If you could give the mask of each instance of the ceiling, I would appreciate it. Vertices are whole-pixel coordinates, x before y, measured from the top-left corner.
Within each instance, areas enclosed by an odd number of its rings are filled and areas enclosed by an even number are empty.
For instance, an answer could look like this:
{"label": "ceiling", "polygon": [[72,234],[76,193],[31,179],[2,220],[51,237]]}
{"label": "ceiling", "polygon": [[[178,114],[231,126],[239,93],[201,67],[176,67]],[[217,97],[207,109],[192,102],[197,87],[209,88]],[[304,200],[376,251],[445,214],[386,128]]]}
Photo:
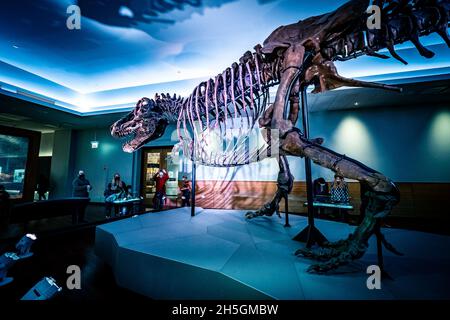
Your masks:
{"label": "ceiling", "polygon": [[[0,33],[0,93],[77,115],[89,115],[128,110],[141,96],[153,96],[155,92],[171,92],[187,95],[199,81],[217,74],[237,60],[245,51],[262,42],[278,26],[332,10],[346,0],[316,0],[313,5],[307,0],[53,0],[11,0],[2,2],[0,14],[0,29],[8,31]],[[372,80],[404,82],[409,79],[433,75],[450,75],[450,51],[436,34],[421,39],[423,43],[436,52],[436,56],[429,60],[421,58],[409,42],[399,46],[399,53],[410,63],[406,67],[394,59],[384,60],[369,57],[363,57],[337,65],[342,75]],[[81,10],[81,30],[69,30],[66,26],[68,5],[77,4]]]}
{"label": "ceiling", "polygon": [[111,113],[89,116],[82,116],[52,108],[45,107],[41,105],[4,95],[0,95],[0,125],[38,131],[45,133],[63,129],[73,129],[77,130],[93,128],[104,128],[109,126],[125,114],[125,112]]}

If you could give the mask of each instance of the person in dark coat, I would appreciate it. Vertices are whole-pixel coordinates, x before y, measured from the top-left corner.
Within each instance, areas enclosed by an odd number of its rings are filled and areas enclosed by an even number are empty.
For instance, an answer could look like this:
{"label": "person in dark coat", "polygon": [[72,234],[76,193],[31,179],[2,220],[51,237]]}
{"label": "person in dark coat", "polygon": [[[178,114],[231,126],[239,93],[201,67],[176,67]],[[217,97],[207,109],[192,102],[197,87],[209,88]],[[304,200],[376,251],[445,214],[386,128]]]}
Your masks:
{"label": "person in dark coat", "polygon": [[37,190],[39,198],[39,200],[47,200],[46,197],[46,192],[50,191],[49,190],[49,183],[48,179],[45,175],[41,174],[40,174],[38,179]]}
{"label": "person in dark coat", "polygon": [[187,178],[187,176],[183,176],[182,179],[182,183],[180,188],[181,194],[182,203],[182,207],[186,206],[190,206],[191,188],[190,183]]}
{"label": "person in dark coat", "polygon": [[[83,170],[80,170],[77,178],[74,179],[72,183],[73,190],[72,191],[72,196],[75,197],[89,198],[89,193],[92,189],[92,187],[88,179],[86,179],[85,174]],[[85,215],[85,207],[79,209],[77,217],[78,222],[79,222],[83,223],[87,221],[84,219]]]}
{"label": "person in dark coat", "polygon": [[[323,177],[320,177],[313,181],[313,193],[314,201],[317,202],[325,202],[329,201],[329,188],[327,183]],[[325,212],[324,208],[318,207],[320,208],[314,207],[314,215],[319,217],[325,213]]]}
{"label": "person in dark coat", "polygon": [[72,183],[73,188],[72,195],[74,197],[80,197],[89,198],[89,193],[92,189],[91,185],[88,179],[86,179],[85,174],[83,170],[80,170],[77,178],[74,179]]}
{"label": "person in dark coat", "polygon": [[318,179],[314,180],[313,185],[313,196],[317,198],[318,199],[320,199],[320,196],[325,196],[325,197],[329,196],[329,189],[328,185],[323,177],[319,177]]}

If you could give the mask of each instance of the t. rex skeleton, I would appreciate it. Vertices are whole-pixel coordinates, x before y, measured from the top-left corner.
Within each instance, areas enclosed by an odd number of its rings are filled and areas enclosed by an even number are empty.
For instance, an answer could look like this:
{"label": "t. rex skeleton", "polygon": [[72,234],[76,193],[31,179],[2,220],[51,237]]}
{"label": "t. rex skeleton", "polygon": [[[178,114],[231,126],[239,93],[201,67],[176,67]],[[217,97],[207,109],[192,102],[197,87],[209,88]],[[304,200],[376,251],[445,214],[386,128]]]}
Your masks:
{"label": "t. rex skeleton", "polygon": [[[394,45],[410,40],[422,56],[430,59],[434,54],[419,43],[419,37],[437,32],[450,47],[450,40],[447,32],[450,7],[449,0],[372,0],[351,0],[333,12],[313,17],[277,29],[260,45],[256,45],[254,52],[247,51],[239,61],[214,78],[199,84],[187,99],[167,94],[156,95],[154,99],[142,98],[130,114],[112,125],[111,134],[116,137],[134,136],[132,140],[124,144],[123,151],[133,152],[149,141],[160,137],[169,122],[176,122],[180,143],[185,154],[191,159],[205,165],[224,167],[237,166],[261,160],[275,152],[279,154],[279,164],[278,189],[273,199],[256,212],[248,212],[246,218],[252,218],[277,212],[280,200],[291,191],[293,183],[286,156],[308,157],[315,163],[348,178],[359,181],[366,191],[362,196],[368,204],[363,221],[347,239],[332,243],[326,242],[320,250],[299,249],[296,254],[324,261],[309,267],[308,271],[323,273],[361,257],[365,252],[378,220],[388,215],[399,200],[399,190],[389,178],[357,161],[322,146],[323,139],[306,139],[303,133],[295,127],[299,111],[299,91],[309,85],[314,85],[313,94],[344,86],[377,88],[391,90],[400,90],[388,85],[345,78],[338,74],[333,61],[345,61],[363,55],[369,55],[385,59],[389,57],[376,52],[386,47],[394,58],[406,63],[394,50]],[[368,28],[368,5],[377,5],[381,10],[381,29]],[[230,140],[230,131],[239,130],[234,138],[238,142],[222,151],[214,151],[211,146],[214,135],[220,138],[219,142]],[[265,144],[249,147],[248,139],[257,122],[264,133]],[[278,85],[274,103],[269,103],[268,88]],[[393,247],[383,240],[387,248],[394,251]]]}

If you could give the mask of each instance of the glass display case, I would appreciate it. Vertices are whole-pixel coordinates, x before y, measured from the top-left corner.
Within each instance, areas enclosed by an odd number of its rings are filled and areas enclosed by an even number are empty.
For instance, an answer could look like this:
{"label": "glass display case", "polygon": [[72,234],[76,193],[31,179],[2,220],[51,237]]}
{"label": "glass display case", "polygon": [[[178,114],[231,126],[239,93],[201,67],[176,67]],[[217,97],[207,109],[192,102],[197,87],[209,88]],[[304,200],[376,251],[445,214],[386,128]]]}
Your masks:
{"label": "glass display case", "polygon": [[0,184],[4,185],[5,188],[12,198],[20,198],[23,196],[25,175],[27,164],[29,141],[28,137],[23,137],[0,134]]}

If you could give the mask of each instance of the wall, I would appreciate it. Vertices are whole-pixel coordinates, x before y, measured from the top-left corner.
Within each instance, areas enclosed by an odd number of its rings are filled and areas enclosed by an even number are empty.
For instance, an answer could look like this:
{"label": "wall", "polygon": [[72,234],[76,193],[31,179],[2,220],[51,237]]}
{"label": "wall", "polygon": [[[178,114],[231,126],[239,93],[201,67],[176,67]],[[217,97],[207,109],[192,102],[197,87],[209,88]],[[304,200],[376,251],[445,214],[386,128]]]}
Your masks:
{"label": "wall", "polygon": [[57,130],[54,134],[54,143],[53,147],[51,168],[50,181],[50,192],[49,197],[52,199],[67,197],[71,195],[70,176],[71,152],[72,130]]}
{"label": "wall", "polygon": [[[266,203],[272,200],[277,188],[276,182],[270,181],[260,181],[256,183],[252,181],[215,181],[198,181],[196,185],[196,205],[205,208],[253,210],[259,209]],[[447,209],[450,205],[450,183],[423,183],[399,182],[397,185],[401,193],[400,201],[391,212],[390,216],[395,217],[410,218],[414,217],[426,220],[438,219],[443,220],[448,224],[450,217]],[[290,213],[307,213],[307,208],[303,205],[307,201],[306,184],[304,181],[296,181],[288,200],[289,210]],[[350,211],[350,215],[358,215],[360,211],[361,200],[360,195],[360,184],[357,182],[348,182],[350,202],[354,209]],[[285,206],[285,201],[280,201],[280,209],[283,213]]]}
{"label": "wall", "polygon": [[54,138],[54,132],[51,132],[47,133],[42,133],[41,135],[41,139],[39,151],[39,157],[51,157],[53,152]]}
{"label": "wall", "polygon": [[[115,172],[119,172],[123,180],[128,184],[132,183],[133,154],[123,152],[121,148],[123,142],[110,137],[109,128],[102,128],[100,129],[74,131],[73,147],[73,163],[70,171],[70,175],[72,179],[76,176],[79,170],[84,170],[87,178],[90,182],[93,188],[90,195],[92,202],[103,202],[104,198],[103,194],[107,184],[112,178]],[[99,144],[98,149],[92,149],[90,143],[95,137]]]}
{"label": "wall", "polygon": [[[310,115],[311,137],[323,137],[325,146],[354,158],[385,174],[397,182],[450,182],[450,119],[450,107],[435,106],[425,107],[405,107],[315,112]],[[103,129],[74,131],[70,139],[72,143],[71,151],[64,145],[68,140],[67,133],[55,132],[55,145],[52,162],[52,179],[58,178],[63,185],[63,180],[72,180],[80,169],[84,169],[94,188],[91,195],[93,201],[102,202],[104,188],[114,172],[120,172],[125,182],[136,184],[140,179],[140,153],[128,154],[121,150],[122,141],[111,138],[108,127]],[[197,180],[205,180],[232,181],[275,181],[279,167],[274,159],[268,159],[261,162],[238,168],[213,168],[198,166]],[[176,143],[175,125],[167,128],[163,137],[146,145],[148,147],[167,146]],[[291,169],[297,181],[304,180],[304,159],[290,157]],[[323,176],[328,180],[332,180],[333,172],[313,164],[313,178]],[[91,149],[90,142],[95,135],[100,144],[98,149]],[[72,152],[72,163],[69,168],[63,164],[68,161],[67,152]],[[65,167],[69,173],[66,178],[62,172]]]}
{"label": "wall", "polygon": [[[311,113],[311,137],[325,137],[324,145],[338,152],[343,153],[358,160],[383,173],[395,181],[400,182],[450,182],[450,106],[423,106],[419,107],[384,108]],[[323,175],[331,177],[328,171],[314,165],[313,171],[315,176]]]}
{"label": "wall", "polygon": [[[107,184],[110,180],[115,172],[120,173],[123,181],[132,185],[134,190],[138,190],[138,183],[140,183],[140,152],[130,154],[122,151],[122,141],[111,137],[110,132],[108,127],[102,128],[82,130],[70,130],[56,131],[54,135],[54,140],[52,164],[52,175],[51,180],[52,190],[51,197],[56,198],[70,196],[72,188],[71,183],[77,175],[79,170],[84,170],[87,178],[90,182],[93,188],[90,195],[92,202],[104,202],[104,198],[103,194]],[[152,146],[162,146],[173,145],[176,141],[171,141],[172,133],[176,126],[169,126],[164,135],[156,141],[152,142]],[[96,150],[91,148],[91,141],[95,138],[99,142],[99,146]],[[138,169],[133,170],[134,167]]]}
{"label": "wall", "polygon": [[[311,137],[321,137],[325,139],[324,146],[338,152],[354,158],[383,173],[395,181],[402,182],[450,182],[450,111],[450,107],[434,106],[419,107],[371,108],[362,109],[319,112],[311,112],[310,117],[310,131]],[[276,180],[278,169],[277,162],[273,159],[267,159],[262,162],[236,168],[211,168],[202,166],[198,167],[197,176],[198,180],[208,180],[212,179],[242,181],[271,181]],[[297,180],[305,180],[304,171],[304,159],[289,157],[292,172]],[[322,176],[331,181],[334,174],[329,170],[313,164],[313,179]]]}
{"label": "wall", "polygon": [[[310,113],[311,137],[324,137],[324,146],[354,158],[383,173],[395,181],[400,189],[401,199],[391,214],[392,217],[412,217],[428,219],[441,219],[447,221],[450,217],[448,213],[450,180],[450,106],[429,106],[425,107],[406,107],[346,110]],[[197,173],[197,205],[209,208],[240,209],[255,210],[271,199],[276,190],[275,182],[278,169],[277,162],[271,158],[262,162],[234,169],[219,169],[200,166]],[[306,198],[304,167],[304,159],[289,157],[291,170],[297,180],[289,200],[290,212],[305,213],[307,209],[302,205]],[[360,196],[359,183],[349,182],[351,201],[354,207],[352,214],[359,214]],[[313,164],[313,179],[323,175],[330,182],[333,178],[333,172],[317,165]],[[280,209],[284,211],[284,201]]]}
{"label": "wall", "polygon": [[176,126],[175,124],[171,124],[167,126],[165,131],[163,135],[158,139],[150,142],[145,145],[144,147],[157,147],[168,146],[172,146],[178,142],[178,136],[176,130]]}

